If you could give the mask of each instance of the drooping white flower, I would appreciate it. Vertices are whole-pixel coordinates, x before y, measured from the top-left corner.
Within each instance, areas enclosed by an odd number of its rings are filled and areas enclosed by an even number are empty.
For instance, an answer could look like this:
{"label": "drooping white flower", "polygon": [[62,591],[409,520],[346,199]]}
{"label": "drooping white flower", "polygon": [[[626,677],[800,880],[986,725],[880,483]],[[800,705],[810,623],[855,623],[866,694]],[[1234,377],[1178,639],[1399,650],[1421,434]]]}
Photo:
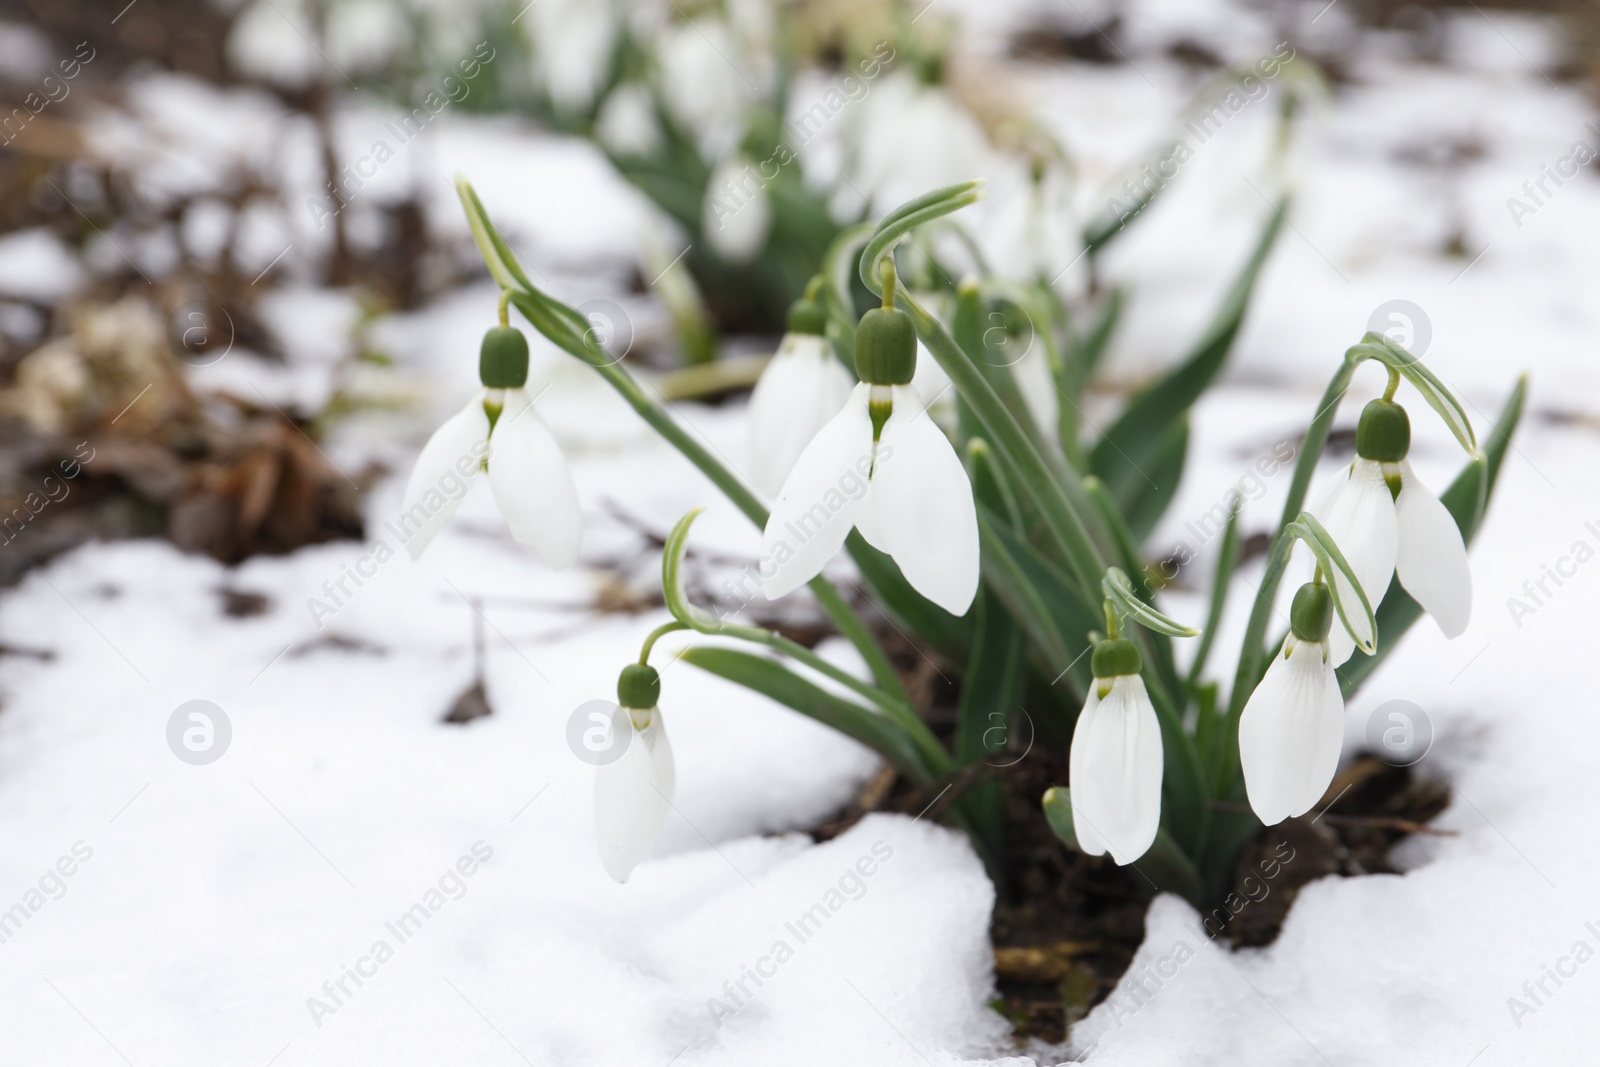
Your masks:
{"label": "drooping white flower", "polygon": [[949,440],[927,415],[924,400],[912,384],[918,349],[914,324],[907,313],[893,306],[893,271],[886,269],[885,306],[865,313],[856,330],[855,360],[859,381],[842,408],[806,446],[781,488],[764,530],[761,564],[766,595],[775,600],[815,577],[837,552],[853,527],[873,546],[891,556],[914,589],[946,610],[961,616],[971,607],[979,581],[979,544],[976,514],[970,481]]}
{"label": "drooping white flower", "polygon": [[812,301],[799,301],[789,315],[789,329],[754,389],[749,404],[751,439],[750,477],[758,489],[769,496],[776,496],[808,443],[839,410],[849,396],[853,383],[851,376],[834,356],[830,345],[821,334],[822,312]]}
{"label": "drooping white flower", "polygon": [[1249,803],[1264,824],[1272,825],[1310,810],[1325,793],[1335,774],[1342,745],[1344,704],[1327,639],[1332,623],[1332,601],[1325,586],[1307,583],[1295,596],[1290,633],[1242,711],[1239,727],[1239,752]]}
{"label": "drooping white flower", "polygon": [[743,135],[751,99],[758,94],[753,85],[765,82],[756,69],[739,54],[739,45],[725,20],[709,15],[699,15],[689,21],[674,21],[654,38],[659,84],[669,117],[692,136],[705,159],[717,159],[731,152]]}
{"label": "drooping white flower", "polygon": [[[1453,638],[1464,632],[1471,615],[1472,586],[1465,545],[1459,529],[1443,503],[1418,479],[1407,460],[1410,430],[1405,410],[1391,401],[1377,400],[1366,406],[1358,428],[1357,459],[1337,478],[1313,511],[1346,557],[1374,609],[1382,600],[1392,576],[1397,574],[1402,586],[1436,621],[1446,637]],[[1342,665],[1352,653],[1356,643],[1343,626],[1335,626],[1329,640],[1332,664]]]}
{"label": "drooping white flower", "polygon": [[594,806],[599,853],[604,869],[618,882],[623,883],[651,849],[665,819],[675,791],[675,763],[661,713],[655,706],[645,710],[619,707],[612,720],[612,734],[607,747],[626,745],[619,758],[596,767]]}
{"label": "drooping white flower", "polygon": [[719,255],[733,262],[745,262],[755,257],[763,248],[772,220],[772,207],[764,182],[748,158],[736,153],[719,162],[708,179],[702,211],[702,230],[711,246]]}
{"label": "drooping white flower", "polygon": [[1137,648],[1127,640],[1101,642],[1094,654],[1095,679],[1075,729],[1069,757],[1070,793],[1074,827],[1079,847],[1090,856],[1110,852],[1115,862],[1123,866],[1139,859],[1151,847],[1159,828],[1164,762],[1159,722],[1139,672]]}
{"label": "drooping white flower", "polygon": [[465,406],[438,428],[424,447],[408,480],[398,524],[411,558],[416,559],[461,506],[474,476],[486,465],[491,489],[515,540],[535,548],[550,566],[564,569],[575,562],[581,527],[576,490],[561,449],[534,409],[533,398],[523,386],[527,375],[527,344],[518,331],[502,327],[486,334],[480,372],[487,386],[475,393]]}
{"label": "drooping white flower", "polygon": [[523,28],[531,43],[535,61],[534,68],[557,111],[564,115],[581,115],[591,109],[606,74],[620,27],[618,14],[607,0],[542,0],[528,9],[529,17]]}
{"label": "drooping white flower", "polygon": [[834,206],[846,214],[861,209],[860,198],[885,208],[931,189],[963,180],[974,173],[989,173],[994,167],[995,154],[979,121],[943,86],[925,84],[911,70],[899,69],[884,75],[861,102],[845,112],[841,132],[847,155],[847,181],[841,183]]}
{"label": "drooping white flower", "polygon": [[637,82],[627,82],[616,86],[599,109],[595,122],[595,136],[606,149],[620,156],[650,156],[662,145],[663,136],[655,114],[653,101],[647,87]]}

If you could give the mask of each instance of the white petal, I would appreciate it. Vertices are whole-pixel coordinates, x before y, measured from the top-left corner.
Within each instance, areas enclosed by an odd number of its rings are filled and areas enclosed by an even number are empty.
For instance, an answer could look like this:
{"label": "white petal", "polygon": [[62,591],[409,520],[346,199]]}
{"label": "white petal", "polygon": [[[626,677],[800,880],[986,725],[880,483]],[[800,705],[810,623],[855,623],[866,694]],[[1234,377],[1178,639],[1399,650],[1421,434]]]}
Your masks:
{"label": "white petal", "polygon": [[1090,772],[1086,770],[1080,771],[1080,764],[1087,762],[1088,752],[1087,746],[1080,748],[1077,743],[1078,733],[1083,730],[1085,720],[1095,714],[1101,702],[1098,693],[1098,686],[1092,685],[1074,733],[1074,741],[1069,753],[1069,793],[1071,801],[1074,831],[1080,850],[1089,855],[1103,855],[1107,850],[1105,842],[1096,825],[1088,818],[1080,799],[1079,783],[1088,781]]}
{"label": "white petal", "polygon": [[822,428],[800,456],[774,503],[763,536],[761,562],[765,594],[770,600],[785,595],[816,576],[839,549],[854,524],[857,513],[868,494],[873,445],[867,383],[857,384],[841,411]]}
{"label": "white petal", "polygon": [[1083,849],[1095,855],[1108,848],[1118,865],[1137,861],[1151,846],[1159,829],[1163,756],[1159,722],[1140,676],[1131,675],[1114,678],[1111,691],[1102,702],[1091,696],[1079,718],[1074,734],[1069,759],[1070,788],[1074,813],[1074,827],[1082,847],[1085,826],[1090,827],[1095,850]]}
{"label": "white petal", "polygon": [[619,883],[625,882],[632,870],[648,854],[665,819],[676,784],[671,749],[659,709],[651,712],[651,720],[643,731],[635,730],[629,710],[620,708],[614,713],[612,729],[629,733],[627,747],[620,758],[596,768],[594,806],[600,858],[607,872]]}
{"label": "white petal", "polygon": [[703,207],[702,231],[713,248],[723,257],[734,262],[745,262],[755,257],[763,248],[772,220],[772,204],[764,185],[758,180],[752,181],[754,168],[748,159],[734,154],[719,163],[708,179]]}
{"label": "white petal", "polygon": [[1320,644],[1296,641],[1292,636],[1286,639],[1287,656],[1280,652],[1247,702],[1239,726],[1240,757],[1250,804],[1263,823],[1271,825],[1308,811],[1323,796],[1336,770],[1343,737],[1343,702],[1332,662],[1325,662]]}
{"label": "white petal", "polygon": [[1442,503],[1417,479],[1408,462],[1401,461],[1402,489],[1396,503],[1399,532],[1399,545],[1396,570],[1403,587],[1437,622],[1447,638],[1455,638],[1465,630],[1471,615],[1472,587],[1464,542],[1456,522]]}
{"label": "white petal", "polygon": [[458,509],[470,486],[470,480],[477,472],[486,453],[489,424],[483,405],[484,394],[481,390],[474,394],[465,407],[445,421],[432,435],[421,452],[409,478],[403,498],[403,511],[398,524],[409,536],[404,545],[414,561]]}
{"label": "white petal", "polygon": [[[1325,527],[1358,578],[1375,613],[1387,589],[1394,570],[1398,544],[1398,528],[1393,497],[1377,462],[1357,457],[1344,482],[1336,486],[1326,499],[1323,510],[1313,512]],[[1331,662],[1336,666],[1346,662],[1355,649],[1355,642],[1336,615],[1329,637]],[[1335,584],[1348,605],[1358,605],[1359,601],[1341,576],[1331,574],[1327,579]]]}
{"label": "white petal", "polygon": [[919,340],[917,364],[910,384],[922,401],[924,406],[953,406],[955,395],[951,380],[938,362]]}
{"label": "white petal", "polygon": [[787,334],[752,392],[749,410],[751,437],[750,480],[768,497],[775,497],[804,449],[827,422],[838,413],[849,396],[854,381],[834,355],[826,339],[812,334]]}
{"label": "white petal", "polygon": [[568,466],[557,442],[532,407],[531,399],[524,389],[506,390],[506,403],[490,437],[489,479],[497,504],[516,541],[534,547],[551,567],[564,570],[576,560],[580,531],[580,518],[577,495]]}
{"label": "white petal", "polygon": [[871,530],[870,540],[893,557],[907,580],[921,594],[953,614],[962,615],[970,608],[979,584],[979,536],[971,483],[949,440],[924,411],[911,387],[894,387],[894,410],[881,432],[867,508],[871,514],[862,524],[864,534]]}

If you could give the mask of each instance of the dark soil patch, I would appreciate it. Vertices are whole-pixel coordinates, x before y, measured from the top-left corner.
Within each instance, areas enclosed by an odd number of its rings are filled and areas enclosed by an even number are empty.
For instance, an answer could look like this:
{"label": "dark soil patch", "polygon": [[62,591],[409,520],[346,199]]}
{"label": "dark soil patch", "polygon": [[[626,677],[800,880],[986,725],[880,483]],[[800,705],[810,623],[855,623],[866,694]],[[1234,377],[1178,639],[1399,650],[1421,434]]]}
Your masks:
{"label": "dark soil patch", "polygon": [[[926,787],[914,787],[886,767],[847,809],[811,831],[819,841],[840,835],[871,811],[891,811],[937,819],[961,791],[993,780],[1004,794],[1005,842],[990,933],[995,948],[998,997],[993,1006],[1012,1021],[1016,1037],[1062,1043],[1071,1025],[1113,992],[1145,937],[1145,913],[1157,890],[1134,869],[1117,866],[1109,857],[1089,857],[1061,843],[1049,829],[1039,805],[1047,788],[1067,782],[1066,756],[1036,744],[1016,765],[1003,769],[984,767]],[[1337,777],[1313,814],[1263,829],[1243,846],[1235,862],[1233,884],[1202,918],[1197,936],[1226,941],[1234,947],[1267,945],[1276,938],[1301,886],[1328,875],[1353,876],[1396,871],[1390,857],[1395,846],[1413,833],[1438,833],[1425,825],[1449,804],[1449,787],[1362,753]],[[924,663],[906,679],[914,695],[932,695],[930,721],[938,730],[951,716],[939,713],[954,685],[943,681],[932,663]]]}

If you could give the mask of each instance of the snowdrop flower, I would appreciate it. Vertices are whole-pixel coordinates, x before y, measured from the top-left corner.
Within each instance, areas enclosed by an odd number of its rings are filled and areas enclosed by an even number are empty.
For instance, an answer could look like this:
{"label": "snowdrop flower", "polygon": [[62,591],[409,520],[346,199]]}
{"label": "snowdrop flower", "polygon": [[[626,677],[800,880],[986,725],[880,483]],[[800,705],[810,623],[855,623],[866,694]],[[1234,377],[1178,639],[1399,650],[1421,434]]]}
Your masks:
{"label": "snowdrop flower", "polygon": [[854,358],[859,379],[842,408],[808,444],[784,482],[765,527],[762,554],[763,589],[770,600],[785,595],[816,576],[839,549],[853,526],[870,544],[894,558],[909,583],[928,599],[958,616],[967,612],[976,594],[979,577],[979,542],[975,507],[969,478],[949,441],[925,412],[923,399],[912,385],[917,349],[914,325],[908,313],[892,307],[893,275],[885,287],[885,307],[868,311],[859,324]]}
{"label": "snowdrop flower", "polygon": [[721,257],[733,262],[745,262],[755,257],[764,246],[772,219],[772,206],[763,181],[746,156],[735,154],[719,162],[708,179],[702,213],[702,230],[711,246]]}
{"label": "snowdrop flower", "polygon": [[399,526],[411,557],[416,560],[458,509],[476,472],[486,468],[496,503],[517,542],[534,547],[549,565],[563,570],[576,560],[580,529],[577,495],[565,458],[550,431],[535,412],[527,390],[528,344],[520,331],[504,326],[487,331],[480,352],[480,376],[483,386],[460,411],[441,425],[423,448],[407,484]]}
{"label": "snowdrop flower", "polygon": [[675,790],[675,764],[658,703],[660,684],[658,672],[646,664],[632,664],[623,669],[618,685],[619,708],[613,717],[611,746],[623,746],[621,756],[596,768],[594,806],[599,852],[605,871],[622,884],[650,850],[662,826]]}
{"label": "snowdrop flower", "polygon": [[822,307],[811,299],[796,301],[788,315],[788,328],[775,354],[755,386],[750,403],[752,480],[763,493],[776,497],[805,447],[839,410],[850,395],[854,380],[835,357],[824,335],[826,316]]}
{"label": "snowdrop flower", "polygon": [[544,88],[558,112],[565,116],[583,115],[591,108],[607,72],[620,28],[618,14],[606,0],[543,0],[529,8],[530,18],[524,26],[525,34],[530,37],[536,62],[536,74],[542,77]]}
{"label": "snowdrop flower", "polygon": [[850,113],[841,129],[849,160],[849,181],[842,184],[837,207],[847,210],[858,206],[845,198],[865,197],[870,203],[895,205],[931,188],[961,181],[974,173],[986,173],[993,169],[994,154],[981,125],[943,86],[924,84],[914,73],[903,69],[886,75]]}
{"label": "snowdrop flower", "polygon": [[1250,805],[1264,824],[1272,825],[1310,810],[1327,790],[1337,767],[1343,736],[1344,705],[1328,641],[1333,615],[1332,598],[1326,585],[1308,582],[1297,591],[1291,609],[1291,631],[1243,709],[1239,727],[1239,751]]}
{"label": "snowdrop flower", "polygon": [[[1380,603],[1393,575],[1398,574],[1401,585],[1435,620],[1448,639],[1462,634],[1471,614],[1472,590],[1465,545],[1456,523],[1441,501],[1419,481],[1406,459],[1410,442],[1410,423],[1405,409],[1387,398],[1370,402],[1361,415],[1357,433],[1357,459],[1336,481],[1317,508],[1311,509],[1344,553],[1374,608]],[[1356,642],[1341,625],[1329,637],[1331,661],[1336,667],[1349,659]]]}
{"label": "snowdrop flower", "polygon": [[1070,792],[1074,828],[1079,846],[1086,854],[1099,855],[1109,851],[1117,864],[1126,865],[1139,859],[1151,846],[1159,829],[1163,770],[1163,749],[1158,719],[1139,672],[1142,661],[1136,645],[1127,639],[1103,641],[1095,646],[1091,660],[1094,682],[1075,729],[1069,756]]}

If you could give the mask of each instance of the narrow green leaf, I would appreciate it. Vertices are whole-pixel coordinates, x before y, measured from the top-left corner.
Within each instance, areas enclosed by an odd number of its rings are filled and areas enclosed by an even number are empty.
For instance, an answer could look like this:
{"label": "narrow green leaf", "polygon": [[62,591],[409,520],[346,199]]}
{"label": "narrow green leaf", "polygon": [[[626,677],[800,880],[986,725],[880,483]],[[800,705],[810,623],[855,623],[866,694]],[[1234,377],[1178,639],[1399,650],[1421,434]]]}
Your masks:
{"label": "narrow green leaf", "polygon": [[1089,334],[1084,337],[1077,347],[1077,357],[1081,376],[1078,382],[1086,384],[1099,364],[1120,321],[1126,302],[1126,292],[1121,286],[1111,288],[1107,296],[1105,305]]}
{"label": "narrow green leaf", "polygon": [[847,537],[845,547],[871,592],[873,607],[883,612],[896,627],[914,633],[942,655],[954,662],[962,662],[971,643],[973,624],[969,616],[956,616],[924,597],[911,586],[891,557],[871,545],[854,530]]}
{"label": "narrow green leaf", "polygon": [[1181,896],[1197,909],[1203,908],[1205,904],[1204,884],[1197,866],[1164,828],[1158,830],[1155,840],[1144,856],[1134,862],[1132,866],[1161,890]]}
{"label": "narrow green leaf", "polygon": [[[1159,484],[1153,471],[1172,446],[1171,427],[1182,418],[1219,373],[1241,327],[1256,281],[1282,226],[1287,200],[1278,203],[1266,222],[1251,255],[1235,279],[1217,313],[1191,354],[1166,377],[1137,396],[1091,452],[1091,470],[1104,480],[1127,514],[1127,503],[1148,483]],[[1161,508],[1171,499],[1168,492]],[[1140,526],[1130,522],[1136,533]]]}
{"label": "narrow green leaf", "polygon": [[1123,615],[1156,633],[1174,637],[1196,637],[1201,631],[1176,621],[1159,612],[1137,596],[1126,573],[1116,567],[1110,567],[1102,581],[1102,589]]}
{"label": "narrow green leaf", "polygon": [[1192,690],[1197,688],[1209,656],[1225,606],[1233,575],[1239,561],[1242,546],[1239,531],[1239,521],[1243,496],[1235,496],[1224,532],[1215,573],[1206,623],[1187,678],[1188,687]]}
{"label": "narrow green leaf", "polygon": [[[1025,676],[1023,639],[1018,627],[992,589],[980,588],[973,608],[976,619],[972,651],[963,674],[954,746],[955,763],[961,767],[989,759],[999,760],[1006,749],[1020,709],[1019,692]],[[999,782],[991,782],[972,788],[962,799],[975,827],[988,845],[987,852],[998,853],[1002,838],[1004,797]]]}
{"label": "narrow green leaf", "polygon": [[1060,671],[1072,663],[1083,646],[1083,635],[1101,623],[1098,605],[1092,606],[1075,593],[1068,579],[1052,562],[985,507],[979,505],[983,575],[1040,650],[1045,662]]}
{"label": "narrow green leaf", "polygon": [[680,654],[682,660],[766,696],[851,737],[878,752],[885,760],[919,784],[924,784],[932,778],[911,742],[887,717],[830,693],[795,674],[773,659],[732,649],[716,647],[690,647]]}
{"label": "narrow green leaf", "polygon": [[873,292],[879,291],[880,260],[892,252],[894,245],[917,227],[954,212],[977,201],[981,196],[982,179],[955,184],[932,191],[899,206],[883,218],[860,256],[858,269],[862,280]]}
{"label": "narrow green leaf", "polygon": [[1152,459],[1147,467],[1128,483],[1119,504],[1135,542],[1142,545],[1158,525],[1181,486],[1187,459],[1187,448],[1190,436],[1190,419],[1187,413],[1159,432],[1151,450]]}

